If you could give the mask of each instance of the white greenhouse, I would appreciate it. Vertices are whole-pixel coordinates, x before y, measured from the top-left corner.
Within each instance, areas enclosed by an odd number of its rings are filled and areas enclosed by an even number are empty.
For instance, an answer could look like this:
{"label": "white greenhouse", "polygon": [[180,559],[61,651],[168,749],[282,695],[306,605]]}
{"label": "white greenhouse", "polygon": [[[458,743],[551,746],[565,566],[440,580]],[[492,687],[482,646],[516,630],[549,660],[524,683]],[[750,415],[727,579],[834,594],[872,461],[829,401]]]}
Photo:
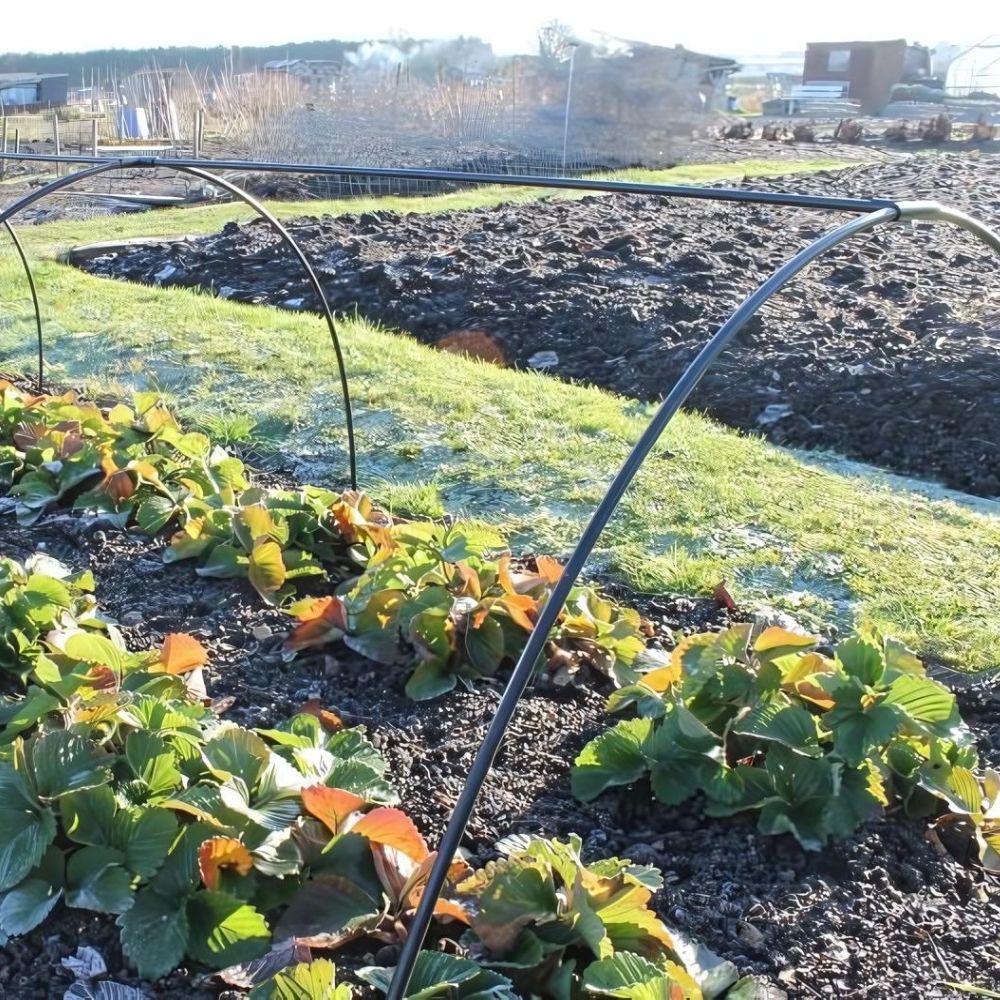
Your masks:
{"label": "white greenhouse", "polygon": [[946,92],[949,97],[968,97],[974,94],[990,94],[1000,98],[1000,35],[993,35],[974,46],[965,50],[952,60],[947,70],[946,85]]}

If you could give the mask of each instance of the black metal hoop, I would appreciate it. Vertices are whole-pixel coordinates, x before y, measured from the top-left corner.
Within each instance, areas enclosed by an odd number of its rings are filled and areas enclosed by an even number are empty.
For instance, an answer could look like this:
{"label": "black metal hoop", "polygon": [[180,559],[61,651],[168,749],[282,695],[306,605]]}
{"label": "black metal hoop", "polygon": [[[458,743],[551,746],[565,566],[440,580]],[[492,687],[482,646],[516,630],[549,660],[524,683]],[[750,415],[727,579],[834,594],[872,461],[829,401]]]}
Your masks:
{"label": "black metal hoop", "polygon": [[[350,481],[353,489],[358,488],[356,447],[352,408],[345,362],[335,322],[330,305],[317,275],[305,253],[283,224],[258,200],[227,180],[199,167],[164,160],[150,163],[148,159],[137,158],[133,160],[110,160],[56,179],[24,196],[0,212],[0,222],[7,224],[10,233],[9,220],[27,207],[55,192],[86,178],[116,169],[166,167],[201,179],[222,188],[248,205],[264,219],[292,252],[304,269],[310,284],[319,299],[322,313],[326,321],[337,362],[345,411],[345,427],[347,433]],[[38,334],[38,359],[39,385],[42,381],[43,361],[42,329],[37,297],[27,258],[16,236],[15,241],[30,284],[35,305]]]}
{"label": "black metal hoop", "polygon": [[624,462],[590,520],[541,611],[516,664],[439,843],[434,863],[387,992],[387,1000],[403,1000],[438,899],[476,802],[518,704],[530,680],[557,617],[599,537],[648,454],[699,381],[750,318],[804,268],[834,246],[885,223],[921,219],[950,222],[965,228],[1000,254],[1000,235],[967,215],[930,202],[903,202],[859,217],[829,231],[787,261],[760,285],[716,332],[681,375]]}
{"label": "black metal hoop", "polygon": [[44,350],[43,332],[39,301],[35,282],[28,258],[17,234],[9,221],[5,220],[4,225],[10,236],[23,266],[28,283],[34,310],[37,335],[37,366],[36,381],[37,391],[41,393],[43,384]]}

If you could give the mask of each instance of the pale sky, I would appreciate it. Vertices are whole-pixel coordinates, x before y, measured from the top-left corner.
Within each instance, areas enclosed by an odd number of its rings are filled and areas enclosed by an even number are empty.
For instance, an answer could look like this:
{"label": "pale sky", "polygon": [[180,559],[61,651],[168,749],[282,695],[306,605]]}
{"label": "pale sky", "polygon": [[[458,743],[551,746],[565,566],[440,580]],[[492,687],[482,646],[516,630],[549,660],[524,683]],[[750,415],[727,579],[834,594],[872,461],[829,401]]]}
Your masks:
{"label": "pale sky", "polygon": [[499,53],[534,52],[537,26],[556,17],[580,32],[598,31],[659,44],[679,44],[717,54],[768,54],[798,48],[813,40],[857,40],[901,37],[928,45],[943,41],[971,44],[1000,31],[1000,14],[991,20],[988,3],[944,4],[927,0],[724,0],[667,3],[662,0],[464,0],[460,3],[413,0],[211,0],[102,0],[96,5],[74,0],[44,0],[38,4],[4,0],[0,24],[0,51],[59,51],[177,45],[261,45],[329,38],[356,40],[402,35],[429,38],[475,35],[492,42]]}

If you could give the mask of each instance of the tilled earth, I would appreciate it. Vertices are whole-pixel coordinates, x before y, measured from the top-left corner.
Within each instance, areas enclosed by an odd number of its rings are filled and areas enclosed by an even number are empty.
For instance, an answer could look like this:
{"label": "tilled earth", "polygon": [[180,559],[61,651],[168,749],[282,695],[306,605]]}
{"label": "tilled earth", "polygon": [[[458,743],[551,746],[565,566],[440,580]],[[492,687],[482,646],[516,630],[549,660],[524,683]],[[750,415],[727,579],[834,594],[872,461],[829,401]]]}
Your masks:
{"label": "tilled earth", "polygon": [[[662,867],[668,884],[655,901],[665,920],[775,987],[772,996],[890,999],[950,997],[941,980],[969,981],[1000,988],[1000,881],[937,852],[924,837],[922,826],[896,815],[868,825],[854,837],[816,854],[806,854],[789,838],[761,837],[749,821],[707,819],[696,805],[675,809],[651,805],[644,788],[608,795],[592,805],[576,802],[569,793],[568,766],[581,747],[607,724],[602,690],[537,687],[526,696],[482,797],[464,844],[475,862],[489,860],[493,842],[510,832],[580,833],[590,856],[616,854]],[[246,725],[271,726],[314,696],[353,724],[363,725],[387,758],[405,807],[430,839],[439,836],[498,701],[499,686],[487,683],[424,705],[403,696],[404,672],[375,666],[344,649],[283,664],[278,651],[285,620],[238,583],[199,578],[190,564],[162,565],[156,544],[67,515],[54,515],[29,531],[0,522],[0,553],[22,559],[39,547],[75,567],[95,570],[101,606],[119,621],[133,648],[150,646],[175,629],[193,632],[211,651],[213,666],[207,678],[210,695],[235,699],[226,716]],[[60,997],[71,980],[58,961],[85,943],[101,951],[115,980],[136,984],[122,957],[111,918],[63,909],[39,931],[0,948],[0,999],[37,1000]],[[636,601],[666,643],[672,631],[723,627],[729,618],[711,602],[649,598]],[[961,709],[974,727],[985,762],[1000,764],[1000,694],[981,680],[958,685]],[[218,997],[220,987],[194,970],[179,970],[164,982],[143,985],[150,997]],[[375,958],[362,944],[335,956],[345,970]]]}
{"label": "tilled earth", "polygon": [[[418,337],[520,366],[539,365],[564,378],[595,383],[637,398],[661,397],[710,335],[775,267],[843,217],[802,210],[628,196],[605,196],[572,201],[555,200],[439,215],[377,213],[300,219],[289,227],[311,255],[334,310],[365,316]],[[919,223],[883,229],[836,249],[802,275],[755,317],[696,391],[690,404],[735,427],[762,432],[775,442],[822,448],[984,496],[1000,495],[1000,328],[1000,261],[972,237],[952,227]],[[81,264],[92,273],[151,283],[210,289],[227,298],[315,311],[319,305],[294,260],[262,221],[244,226],[229,225],[219,235],[123,251]],[[935,199],[1000,225],[1000,162],[971,155],[909,157],[833,172],[745,182],[747,187],[821,194]]]}

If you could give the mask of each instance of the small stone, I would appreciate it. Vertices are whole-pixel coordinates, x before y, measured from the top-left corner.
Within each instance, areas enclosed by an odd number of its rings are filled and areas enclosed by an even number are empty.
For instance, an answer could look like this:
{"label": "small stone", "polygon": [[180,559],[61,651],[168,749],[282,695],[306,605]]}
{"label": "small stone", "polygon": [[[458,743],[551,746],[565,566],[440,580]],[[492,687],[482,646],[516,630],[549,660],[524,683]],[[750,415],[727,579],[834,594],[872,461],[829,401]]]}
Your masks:
{"label": "small stone", "polygon": [[761,426],[770,426],[787,417],[793,413],[793,409],[791,405],[780,403],[773,403],[767,405],[756,418],[757,424]]}
{"label": "small stone", "polygon": [[144,621],[144,616],[141,612],[135,611],[129,611],[124,614],[121,619],[121,624],[127,627],[134,627],[139,625]]}
{"label": "small stone", "polygon": [[547,350],[534,353],[528,360],[528,366],[536,370],[547,370],[556,367],[559,363],[559,355],[554,351]]}
{"label": "small stone", "polygon": [[747,947],[756,950],[762,949],[766,942],[766,938],[763,932],[753,925],[745,922],[740,925],[738,933],[738,940]]}
{"label": "small stone", "polygon": [[253,627],[252,632],[253,638],[259,641],[263,641],[271,637],[273,633],[271,628],[266,625],[260,625]]}

